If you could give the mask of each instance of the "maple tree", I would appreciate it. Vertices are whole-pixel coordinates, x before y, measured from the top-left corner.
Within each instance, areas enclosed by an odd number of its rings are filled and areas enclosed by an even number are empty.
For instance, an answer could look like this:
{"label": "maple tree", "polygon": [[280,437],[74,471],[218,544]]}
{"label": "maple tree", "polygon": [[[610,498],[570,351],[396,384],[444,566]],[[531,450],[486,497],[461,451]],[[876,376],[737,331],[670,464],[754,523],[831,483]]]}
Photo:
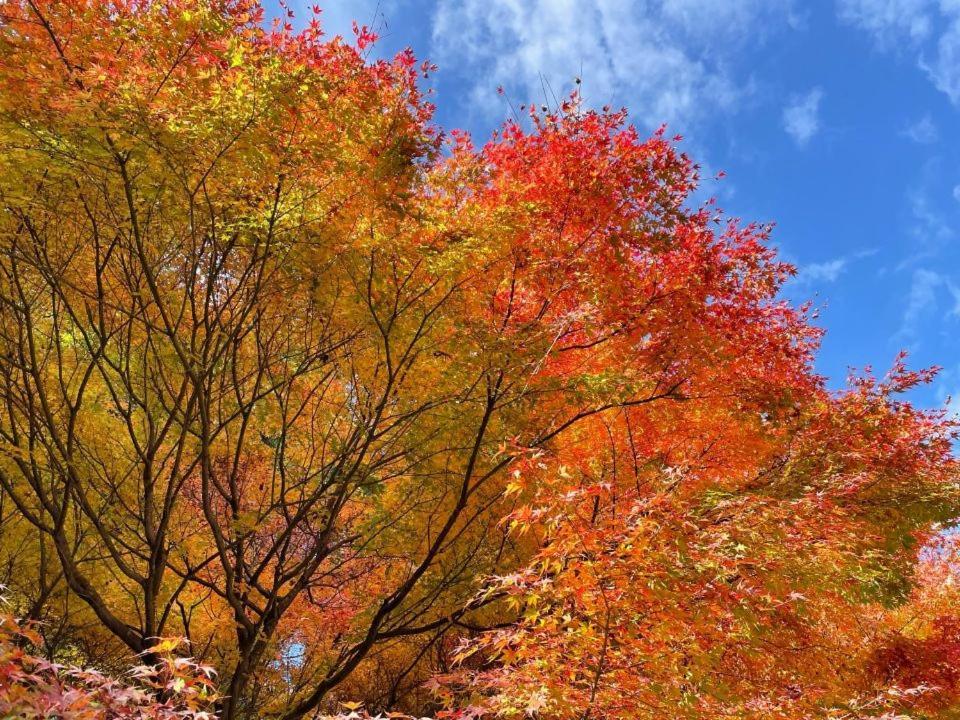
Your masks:
{"label": "maple tree", "polygon": [[730,466],[718,455],[682,458],[690,440],[660,456],[669,464],[624,472],[637,458],[628,440],[634,418],[624,417],[611,431],[608,457],[583,473],[547,462],[535,469],[562,479],[539,485],[534,501],[514,514],[512,522],[519,532],[538,532],[547,539],[525,570],[495,579],[486,592],[507,592],[522,618],[517,624],[463,643],[459,657],[485,659],[433,684],[445,694],[466,690],[478,714],[621,718],[644,717],[790,718],[952,717],[958,703],[957,642],[953,582],[957,567],[953,550],[917,560],[919,546],[930,553],[941,541],[936,520],[952,513],[951,424],[941,414],[920,412],[890,396],[921,379],[898,364],[884,382],[864,377],[847,394],[822,398],[797,417],[795,429],[754,464]]}
{"label": "maple tree", "polygon": [[[0,7],[0,558],[15,610],[33,629],[0,639],[20,678],[16,691],[42,709],[47,689],[71,687],[52,663],[65,661],[121,676],[139,655],[146,686],[119,698],[154,694],[156,718],[174,703],[164,662],[185,668],[176,688],[194,687],[197,667],[212,667],[208,710],[223,718],[300,718],[337,709],[556,718],[943,716],[958,711],[960,626],[952,609],[953,550],[934,545],[960,509],[952,445],[957,428],[944,412],[918,410],[896,396],[933,377],[897,362],[887,378],[856,377],[847,392],[832,394],[811,367],[819,336],[808,306],[793,307],[777,294],[793,270],[768,245],[769,228],[729,221],[711,204],[693,205],[698,169],[662,132],[642,139],[623,113],[585,109],[578,97],[506,125],[479,149],[463,132],[442,133],[419,83],[432,70],[407,51],[385,61],[367,57],[375,33],[358,26],[352,41],[322,35],[318,9],[302,32],[286,17],[270,23],[255,0],[5,0]],[[107,676],[74,676],[94,699]],[[188,640],[178,652],[164,637]]]}

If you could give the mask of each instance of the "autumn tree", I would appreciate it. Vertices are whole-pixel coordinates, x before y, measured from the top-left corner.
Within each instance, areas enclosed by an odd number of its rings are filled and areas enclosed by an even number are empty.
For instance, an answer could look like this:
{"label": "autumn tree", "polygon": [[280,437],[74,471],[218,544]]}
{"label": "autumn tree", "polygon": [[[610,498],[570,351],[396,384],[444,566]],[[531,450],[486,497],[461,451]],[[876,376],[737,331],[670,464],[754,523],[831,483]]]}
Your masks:
{"label": "autumn tree", "polygon": [[[630,411],[593,432],[607,436],[605,456],[591,456],[585,466],[579,448],[566,448],[526,470],[519,482],[536,484],[535,499],[511,514],[513,532],[543,537],[539,551],[524,569],[492,580],[486,593],[506,593],[522,618],[516,624],[461,643],[459,672],[432,682],[435,688],[482,714],[567,718],[710,717],[716,718],[951,717],[958,705],[956,618],[949,599],[957,566],[954,551],[943,551],[942,521],[955,517],[956,485],[951,449],[955,426],[943,414],[919,411],[893,396],[925,378],[897,364],[886,379],[860,378],[850,391],[802,405],[787,427],[744,452],[717,449],[716,440],[729,428],[697,428],[697,417],[674,430],[669,446],[650,448],[647,420]],[[697,448],[697,436],[711,447]]]}
{"label": "autumn tree", "polygon": [[[768,247],[768,228],[727,221],[712,204],[692,204],[698,169],[661,133],[644,140],[620,112],[590,111],[577,98],[505,126],[484,147],[435,126],[418,81],[431,70],[405,51],[389,61],[368,58],[373,32],[357,26],[353,41],[323,37],[316,16],[302,32],[284,18],[270,23],[255,0],[6,0],[0,7],[0,558],[20,614],[42,622],[36,650],[121,672],[135,654],[154,667],[168,636],[184,636],[195,659],[218,670],[219,716],[298,718],[360,699],[372,710],[433,708],[424,680],[459,714],[537,714],[543,717],[807,717],[894,707],[873,701],[879,693],[950,680],[923,658],[955,641],[949,631],[895,632],[895,614],[933,597],[918,590],[920,547],[957,514],[952,422],[894,398],[928,376],[897,365],[887,380],[859,379],[846,394],[830,394],[811,366],[820,331],[777,294],[793,270]],[[937,701],[918,691],[936,712],[955,702],[946,690]]]}
{"label": "autumn tree", "polygon": [[[418,227],[411,199],[423,196],[424,169],[437,144],[414,81],[420,71],[407,53],[390,62],[367,64],[360,54],[369,37],[360,31],[355,45],[321,42],[316,26],[297,36],[284,26],[262,29],[263,11],[251,2],[127,3],[6,3],[3,10],[4,223],[2,295],[4,498],[14,520],[9,532],[32,548],[10,554],[22,595],[39,606],[29,565],[42,554],[42,588],[68,596],[82,642],[104,663],[121,663],[128,652],[149,653],[157,636],[181,633],[225,678],[223,717],[234,717],[250,703],[316,705],[386,639],[416,634],[470,601],[463,579],[498,559],[477,550],[497,528],[487,517],[495,498],[476,483],[478,457],[491,421],[489,369],[474,355],[455,368],[446,363],[458,279],[440,272],[404,243]],[[301,679],[291,682],[275,665],[292,644],[307,649]],[[259,687],[283,689],[263,699]]]}

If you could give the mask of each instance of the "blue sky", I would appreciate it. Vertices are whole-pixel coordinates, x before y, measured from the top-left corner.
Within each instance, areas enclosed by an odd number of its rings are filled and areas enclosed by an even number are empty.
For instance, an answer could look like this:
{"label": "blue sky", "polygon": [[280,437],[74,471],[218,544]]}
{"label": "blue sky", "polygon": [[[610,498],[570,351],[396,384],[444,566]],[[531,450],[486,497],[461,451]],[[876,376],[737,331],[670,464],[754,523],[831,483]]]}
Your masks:
{"label": "blue sky", "polygon": [[793,300],[812,299],[820,309],[820,323],[827,331],[817,368],[840,387],[850,366],[886,369],[900,348],[910,351],[912,366],[939,364],[945,369],[935,386],[916,392],[915,401],[932,407],[960,389],[960,0],[415,0],[356,0],[322,3],[324,24],[332,34],[349,32],[351,18],[378,28],[382,36],[376,51],[385,55],[407,46],[440,66],[431,81],[440,125],[468,129],[481,141],[507,116],[510,107],[495,91],[502,84],[513,103],[543,102],[544,92],[564,95],[579,75],[587,103],[628,107],[634,124],[647,131],[667,122],[670,132],[685,135],[684,148],[703,165],[705,177],[725,170],[724,180],[706,182],[704,187],[730,215],[776,224],[774,239],[783,256],[797,266],[800,274],[784,291]]}

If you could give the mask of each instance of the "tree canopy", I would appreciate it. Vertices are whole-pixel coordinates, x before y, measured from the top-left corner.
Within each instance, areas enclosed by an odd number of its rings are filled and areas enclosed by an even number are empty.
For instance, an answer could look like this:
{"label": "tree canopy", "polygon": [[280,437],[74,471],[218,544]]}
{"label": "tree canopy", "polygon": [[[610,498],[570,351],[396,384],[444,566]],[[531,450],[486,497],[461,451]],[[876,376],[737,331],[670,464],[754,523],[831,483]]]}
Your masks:
{"label": "tree canopy", "polygon": [[[644,139],[620,111],[590,109],[576,95],[506,124],[484,145],[436,125],[421,79],[433,70],[406,51],[387,61],[369,55],[376,34],[357,26],[353,40],[323,36],[318,11],[302,31],[284,17],[270,23],[256,0],[4,0],[0,8],[0,575],[18,622],[2,638],[0,710],[44,717],[173,717],[177,712],[291,720],[336,710],[566,720],[649,718],[950,718],[960,713],[960,642],[951,523],[960,515],[953,419],[943,410],[919,410],[898,396],[936,373],[910,370],[901,355],[886,375],[856,374],[845,391],[833,393],[812,366],[820,335],[811,307],[786,303],[779,291],[795,270],[775,255],[766,226],[740,223],[695,200],[699,169],[663,131]],[[96,676],[60,666],[96,666]]]}

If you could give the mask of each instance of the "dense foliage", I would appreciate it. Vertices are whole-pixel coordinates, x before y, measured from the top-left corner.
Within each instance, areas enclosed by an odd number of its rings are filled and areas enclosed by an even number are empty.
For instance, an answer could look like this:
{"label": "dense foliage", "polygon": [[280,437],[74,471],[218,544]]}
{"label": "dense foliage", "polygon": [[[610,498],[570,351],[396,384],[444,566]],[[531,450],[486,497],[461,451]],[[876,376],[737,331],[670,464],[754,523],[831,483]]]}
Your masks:
{"label": "dense foliage", "polygon": [[0,12],[0,568],[12,605],[0,646],[0,702],[26,716],[297,718],[338,711],[564,719],[960,717],[960,636],[950,524],[960,513],[952,418],[913,407],[897,396],[934,376],[897,360],[887,376],[855,375],[846,391],[832,394],[811,367],[819,336],[807,307],[793,307],[778,296],[793,270],[769,248],[768,228],[729,221],[711,203],[696,207],[697,168],[661,133],[644,140],[621,113],[583,108],[578,96],[504,126],[485,146],[436,127],[419,82],[432,68],[405,52],[388,61],[368,57],[374,34],[359,26],[352,41],[322,36],[318,16],[299,32],[284,18],[270,23],[255,0],[2,0]]}
{"label": "dense foliage", "polygon": [[139,720],[204,720],[214,717],[209,711],[216,701],[211,669],[196,666],[191,660],[170,654],[178,643],[162,642],[155,651],[162,658],[153,666],[140,665],[131,668],[129,682],[122,682],[94,670],[63,666],[27,652],[23,646],[42,644],[43,637],[28,627],[22,627],[9,617],[4,617],[0,629],[0,713],[5,717],[68,718],[72,720],[98,720],[102,718],[135,718]]}

